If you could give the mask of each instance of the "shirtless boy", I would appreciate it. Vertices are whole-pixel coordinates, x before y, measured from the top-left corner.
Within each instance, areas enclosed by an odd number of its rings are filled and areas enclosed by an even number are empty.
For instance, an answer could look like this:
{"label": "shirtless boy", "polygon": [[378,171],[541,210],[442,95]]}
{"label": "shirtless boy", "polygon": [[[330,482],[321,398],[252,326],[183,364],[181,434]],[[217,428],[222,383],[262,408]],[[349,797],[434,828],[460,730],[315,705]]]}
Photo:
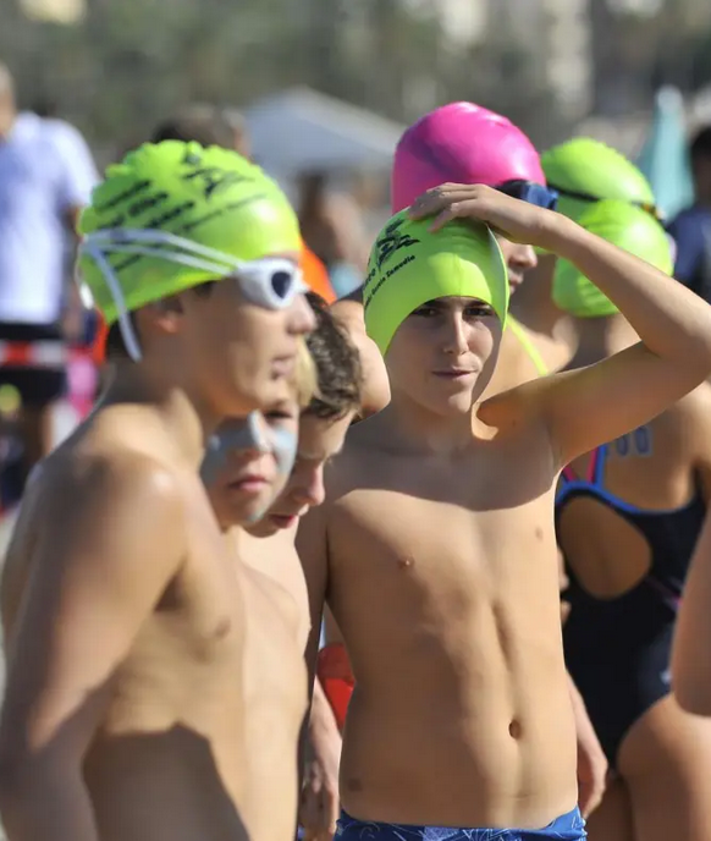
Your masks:
{"label": "shirtless boy", "polygon": [[[445,182],[477,183],[486,184],[508,194],[545,207],[553,206],[557,199],[556,193],[548,189],[539,154],[528,137],[505,117],[473,103],[454,102],[431,111],[407,129],[397,145],[392,174],[391,202],[394,213],[409,206],[425,191]],[[496,394],[561,368],[569,361],[572,351],[571,343],[562,339],[560,331],[528,328],[509,316],[503,336],[496,369],[485,396]],[[319,654],[317,673],[342,728],[353,682],[350,666],[340,633],[329,610],[324,616],[326,645]],[[581,806],[586,812],[594,808],[601,797],[607,769],[603,754],[578,695],[571,682],[577,714]],[[531,287],[540,285],[536,254],[530,245],[513,242],[498,234],[497,239],[507,264],[511,300],[516,300]],[[387,377],[380,354],[365,334],[362,303],[343,301],[334,305],[334,311],[346,320],[354,336],[360,336],[361,351],[369,361],[366,370],[367,391],[376,395],[384,391],[378,384]],[[383,398],[381,409],[389,401]]]}
{"label": "shirtless boy", "polygon": [[242,673],[245,622],[242,607],[243,580],[227,552],[198,474],[205,443],[221,419],[270,405],[287,394],[301,334],[314,327],[314,318],[302,294],[294,261],[299,244],[298,223],[282,192],[261,171],[234,153],[174,142],[143,146],[109,171],[82,220],[84,278],[115,335],[118,321],[126,350],[105,399],[88,421],[45,462],[24,501],[2,581],[3,618],[7,641],[8,676],[0,729],[0,810],[10,841],[99,841],[245,839],[246,835],[240,812],[247,781]]}
{"label": "shirtless boy", "polygon": [[[326,475],[326,503],[303,520],[296,543],[306,574],[314,627],[327,601],[348,645],[356,681],[344,735],[340,790],[344,811],[338,834],[343,839],[359,837],[366,823],[369,839],[401,836],[428,837],[427,827],[467,828],[466,839],[484,839],[491,828],[520,827],[501,838],[584,838],[583,824],[577,810],[575,731],[562,650],[552,497],[560,469],[575,457],[640,425],[704,381],[711,367],[711,310],[650,266],[587,233],[565,217],[482,186],[443,185],[414,204],[415,222],[405,212],[389,222],[374,247],[365,292],[366,327],[385,357],[392,390],[390,406],[352,430],[341,458]],[[536,380],[482,403],[479,399],[493,376],[507,302],[507,279],[503,262],[490,231],[454,217],[481,220],[514,242],[527,242],[570,260],[608,296],[630,320],[643,341],[600,365]],[[313,674],[318,640],[312,629],[307,662]]]}
{"label": "shirtless boy", "polygon": [[[295,399],[284,401],[265,414],[268,432],[260,431],[256,418],[224,423],[217,436],[222,446],[207,457],[203,473],[210,497],[222,527],[241,561],[248,565],[244,572],[247,610],[248,643],[246,651],[247,751],[250,774],[244,817],[251,837],[260,841],[283,841],[293,835],[296,817],[298,785],[296,755],[298,736],[307,706],[306,675],[303,657],[309,630],[309,608],[303,572],[293,545],[298,518],[309,508],[323,502],[323,465],[340,451],[347,429],[359,404],[359,363],[356,351],[318,297],[309,295],[318,323],[306,342],[316,371],[317,395],[309,396],[299,418],[299,405]],[[220,467],[212,474],[211,464],[216,460]],[[308,392],[300,377],[302,397]],[[318,808],[318,803],[309,802],[309,809]]]}

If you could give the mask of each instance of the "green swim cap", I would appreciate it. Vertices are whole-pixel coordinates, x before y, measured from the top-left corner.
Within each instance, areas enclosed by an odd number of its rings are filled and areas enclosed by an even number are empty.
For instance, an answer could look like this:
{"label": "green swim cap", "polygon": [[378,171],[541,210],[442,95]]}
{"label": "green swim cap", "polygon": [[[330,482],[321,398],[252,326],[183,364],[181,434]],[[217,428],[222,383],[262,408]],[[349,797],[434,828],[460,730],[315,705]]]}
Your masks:
{"label": "green swim cap", "polygon": [[[660,223],[644,210],[619,200],[607,200],[592,204],[579,220],[579,224],[587,230],[646,261],[670,276],[673,269],[672,253],[668,236]],[[559,309],[581,318],[591,318],[612,315],[620,311],[607,297],[570,262],[559,259],[556,265],[552,287],[553,301]]]}
{"label": "green swim cap", "polygon": [[[585,137],[578,137],[554,147],[541,155],[541,163],[549,186],[560,193],[557,210],[576,222],[595,199],[617,199],[653,210],[655,201],[651,185],[639,169],[616,150],[599,141]],[[570,196],[567,192],[590,198]]]}
{"label": "green swim cap", "polygon": [[509,293],[507,269],[496,239],[486,225],[454,220],[435,233],[428,231],[432,219],[416,221],[410,219],[407,208],[391,218],[378,236],[372,250],[364,290],[365,322],[366,330],[384,356],[399,326],[413,311],[428,301],[450,296],[477,298],[492,306],[501,321],[505,322]]}
{"label": "green swim cap", "polygon": [[301,251],[297,217],[278,185],[260,169],[235,152],[215,147],[206,149],[195,143],[167,141],[157,144],[146,144],[128,154],[122,162],[109,168],[104,181],[93,192],[91,203],[81,215],[79,230],[84,235],[79,261],[82,277],[109,326],[126,313],[209,280],[234,274],[239,264],[284,251]]}

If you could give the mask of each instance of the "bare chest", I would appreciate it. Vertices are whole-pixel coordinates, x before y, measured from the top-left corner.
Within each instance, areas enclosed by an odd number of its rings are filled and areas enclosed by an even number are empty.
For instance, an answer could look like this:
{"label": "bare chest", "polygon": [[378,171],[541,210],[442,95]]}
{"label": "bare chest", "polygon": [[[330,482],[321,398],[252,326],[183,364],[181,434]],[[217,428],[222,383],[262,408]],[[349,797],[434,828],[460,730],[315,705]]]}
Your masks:
{"label": "bare chest", "polygon": [[493,588],[499,579],[516,574],[525,575],[529,558],[534,565],[539,555],[543,555],[554,546],[552,495],[507,509],[476,510],[458,503],[422,498],[403,498],[397,493],[364,490],[355,492],[335,510],[329,526],[329,559],[336,576],[356,574],[356,569],[384,584],[392,580],[400,588],[406,581],[429,588],[438,588],[467,582]]}
{"label": "bare chest", "polygon": [[270,576],[249,568],[245,573],[245,594],[247,606],[247,638],[245,654],[245,688],[249,723],[282,718],[299,724],[305,711],[306,701],[306,674],[303,643],[299,636],[300,612],[293,595]]}
{"label": "bare chest", "polygon": [[242,705],[242,675],[246,633],[244,582],[241,572],[228,551],[206,500],[196,497],[187,526],[188,546],[184,561],[178,573],[165,589],[152,614],[144,624],[119,672],[110,719],[115,726],[125,726],[127,718],[139,717],[144,725],[183,719],[206,723],[223,714],[239,715]]}

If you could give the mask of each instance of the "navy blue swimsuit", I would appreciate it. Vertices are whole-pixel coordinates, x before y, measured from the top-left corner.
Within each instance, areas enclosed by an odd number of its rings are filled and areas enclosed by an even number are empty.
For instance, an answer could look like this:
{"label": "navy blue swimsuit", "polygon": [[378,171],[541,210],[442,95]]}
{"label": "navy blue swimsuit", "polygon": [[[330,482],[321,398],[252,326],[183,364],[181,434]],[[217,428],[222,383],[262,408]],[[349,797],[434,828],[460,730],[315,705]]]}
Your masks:
{"label": "navy blue swimsuit", "polygon": [[605,504],[644,536],[651,552],[651,565],[648,573],[638,584],[618,597],[607,599],[594,598],[583,588],[566,561],[566,569],[570,584],[565,597],[572,607],[563,631],[567,667],[585,702],[592,722],[610,763],[614,767],[619,747],[629,729],[651,706],[670,692],[669,669],[673,629],[684,582],[698,535],[705,517],[706,505],[698,489],[690,502],[680,508],[667,511],[647,511],[630,504],[610,493],[603,485],[608,444],[595,450],[587,479],[579,479],[569,467],[564,470],[556,500],[556,526],[567,503],[572,499],[587,497]]}

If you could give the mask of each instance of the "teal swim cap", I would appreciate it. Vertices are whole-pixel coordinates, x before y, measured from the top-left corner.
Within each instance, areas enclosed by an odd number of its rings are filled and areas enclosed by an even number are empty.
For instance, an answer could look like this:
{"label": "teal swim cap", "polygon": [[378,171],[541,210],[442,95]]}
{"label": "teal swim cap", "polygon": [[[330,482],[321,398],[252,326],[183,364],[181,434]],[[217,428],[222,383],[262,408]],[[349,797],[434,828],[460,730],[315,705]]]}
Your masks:
{"label": "teal swim cap", "polygon": [[577,222],[593,200],[618,199],[641,207],[656,216],[655,200],[651,185],[639,169],[616,150],[599,141],[585,137],[578,137],[554,147],[542,154],[541,161],[548,185],[559,192],[558,211]]}
{"label": "teal swim cap", "polygon": [[79,260],[81,275],[109,326],[119,320],[131,356],[140,356],[127,313],[207,281],[235,274],[240,265],[276,253],[301,250],[298,220],[283,192],[262,170],[238,154],[218,147],[203,148],[198,144],[166,140],[159,144],[145,144],[127,155],[122,162],[109,168],[103,182],[93,191],[91,203],[81,214],[79,229],[83,236]]}
{"label": "teal swim cap", "polygon": [[453,220],[435,233],[430,232],[431,219],[412,221],[407,209],[391,218],[378,236],[371,252],[368,273],[364,287],[365,329],[384,356],[398,327],[416,309],[428,301],[451,296],[476,298],[490,305],[504,323],[508,306],[509,289],[507,270],[500,248],[492,232],[483,224]]}
{"label": "teal swim cap", "polygon": [[[592,204],[577,221],[583,228],[646,261],[670,276],[673,269],[672,253],[669,239],[662,225],[648,213],[639,208],[620,200],[606,200]],[[603,317],[619,312],[618,308],[589,280],[569,261],[557,259],[552,288],[553,301],[559,309],[581,318]]]}

